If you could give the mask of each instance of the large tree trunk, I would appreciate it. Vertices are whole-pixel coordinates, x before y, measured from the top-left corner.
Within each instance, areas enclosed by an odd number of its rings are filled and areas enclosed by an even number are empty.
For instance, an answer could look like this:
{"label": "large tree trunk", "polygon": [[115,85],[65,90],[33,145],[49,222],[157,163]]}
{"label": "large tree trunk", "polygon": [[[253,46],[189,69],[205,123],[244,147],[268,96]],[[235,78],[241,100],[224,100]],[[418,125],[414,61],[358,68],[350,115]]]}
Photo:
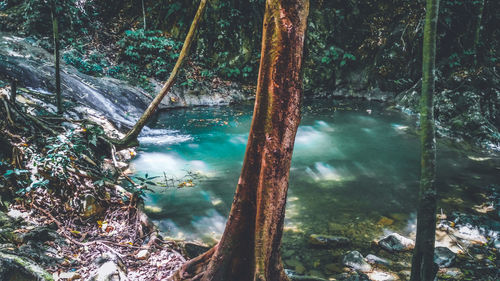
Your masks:
{"label": "large tree trunk", "polygon": [[288,280],[283,268],[279,251],[283,229],[290,166],[295,137],[300,120],[300,103],[302,87],[301,72],[303,48],[309,4],[309,0],[267,0],[264,20],[261,58],[254,113],[242,170],[231,210],[223,236],[217,245],[206,253],[186,263],[174,276],[174,280],[231,281],[275,281]]}
{"label": "large tree trunk", "polygon": [[53,31],[54,47],[54,54],[55,74],[56,90],[56,94],[57,114],[63,114],[62,101],[61,91],[60,72],[60,46],[58,24],[57,5],[56,0],[51,1],[51,11]]}
{"label": "large tree trunk", "polygon": [[196,31],[202,16],[207,0],[201,0],[197,11],[184,42],[183,46],[175,65],[167,81],[163,87],[134,126],[123,139],[114,142],[121,147],[132,146],[137,144],[137,138],[143,128],[156,111],[161,102],[174,83],[181,66],[188,54]]}
{"label": "large tree trunk", "polygon": [[411,281],[433,281],[437,271],[437,267],[434,263],[434,253],[436,218],[436,209],[437,193],[435,182],[436,166],[435,168],[436,156],[434,119],[433,106],[433,99],[435,87],[435,66],[436,44],[436,25],[438,17],[439,4],[439,0],[427,0],[425,25],[424,30],[423,52],[422,87],[420,110],[421,157],[421,173],[419,197],[419,203],[417,217],[417,229],[416,244],[412,260]]}

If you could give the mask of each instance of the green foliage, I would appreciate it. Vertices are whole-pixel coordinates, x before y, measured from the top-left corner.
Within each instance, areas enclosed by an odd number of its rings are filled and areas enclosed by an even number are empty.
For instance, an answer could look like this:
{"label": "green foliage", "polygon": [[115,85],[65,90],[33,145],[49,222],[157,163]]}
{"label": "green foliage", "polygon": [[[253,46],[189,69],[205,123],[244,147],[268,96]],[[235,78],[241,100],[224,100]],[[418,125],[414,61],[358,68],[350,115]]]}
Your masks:
{"label": "green foliage", "polygon": [[24,30],[34,35],[51,36],[52,32],[52,21],[50,3],[55,2],[56,12],[59,22],[59,26],[60,32],[64,37],[69,34],[76,33],[80,35],[89,33],[88,27],[91,27],[88,23],[90,19],[89,15],[85,12],[85,8],[79,0],[28,0],[23,2],[24,6],[24,11],[23,16],[24,20],[23,25]]}
{"label": "green foliage", "polygon": [[329,65],[334,64],[338,67],[343,67],[350,61],[355,61],[356,57],[352,54],[346,52],[340,48],[338,47],[332,46],[325,50],[323,55],[320,59],[321,63],[324,64]]}
{"label": "green foliage", "polygon": [[106,73],[106,70],[109,66],[109,62],[106,60],[105,55],[100,53],[94,52],[87,56],[86,56],[75,49],[73,49],[64,53],[62,57],[64,61],[68,64],[75,66],[80,72],[91,75],[98,76],[109,73],[115,73],[115,68],[110,68]]}
{"label": "green foliage", "polygon": [[33,168],[38,172],[33,174],[30,178],[20,176],[29,174],[29,171],[16,169],[8,170],[2,176],[6,178],[15,177],[23,181],[19,183],[20,188],[16,192],[22,194],[29,192],[34,189],[41,188],[46,188],[50,187],[50,180],[56,180],[63,181],[68,178],[67,169],[72,166],[72,163],[83,157],[89,157],[83,155],[93,155],[88,146],[97,146],[97,140],[98,136],[102,135],[103,131],[101,127],[89,124],[85,124],[81,130],[71,130],[56,137],[47,138],[44,153],[32,153],[32,157],[31,161]]}
{"label": "green foliage", "polygon": [[176,41],[169,37],[163,36],[161,31],[145,31],[142,29],[137,30],[127,30],[124,37],[117,43],[122,48],[121,59],[124,64],[137,64],[141,70],[141,73],[151,77],[155,77],[163,80],[167,79],[169,74],[175,63],[181,49],[182,43]]}

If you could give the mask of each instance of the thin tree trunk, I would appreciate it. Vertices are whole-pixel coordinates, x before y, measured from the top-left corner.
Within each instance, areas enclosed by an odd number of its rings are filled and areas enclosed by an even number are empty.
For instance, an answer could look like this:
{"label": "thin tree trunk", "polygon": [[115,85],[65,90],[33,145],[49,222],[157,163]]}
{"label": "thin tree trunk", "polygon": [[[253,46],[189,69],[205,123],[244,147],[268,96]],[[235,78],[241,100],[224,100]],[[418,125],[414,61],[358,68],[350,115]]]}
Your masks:
{"label": "thin tree trunk", "polygon": [[477,65],[478,61],[478,47],[480,39],[481,25],[481,23],[484,11],[485,4],[485,0],[482,0],[478,3],[480,4],[479,9],[479,11],[476,24],[474,40],[473,46],[474,60],[474,65]]}
{"label": "thin tree trunk", "polygon": [[59,35],[58,24],[58,18],[56,9],[57,7],[56,0],[53,0],[51,9],[52,23],[53,30],[54,48],[54,56],[55,70],[56,94],[57,114],[63,114],[62,101],[61,91],[60,72],[60,53],[59,55],[60,49]]}
{"label": "thin tree trunk", "polygon": [[13,104],[14,103],[16,102],[17,88],[17,81],[14,79],[12,79],[11,82],[11,91],[10,100]]}
{"label": "thin tree trunk", "polygon": [[174,280],[231,281],[283,281],[288,280],[283,267],[279,251],[283,229],[290,167],[295,137],[300,120],[300,104],[302,88],[301,68],[307,16],[309,9],[309,0],[267,0],[264,18],[260,67],[253,118],[246,150],[244,162],[233,203],[223,236],[216,246],[204,254],[186,263],[174,276]]}
{"label": "thin tree trunk", "polygon": [[435,66],[436,44],[436,25],[438,17],[439,4],[439,0],[427,0],[424,32],[423,51],[422,88],[420,108],[421,159],[421,173],[419,197],[419,203],[417,217],[417,229],[416,244],[412,260],[411,281],[433,281],[437,272],[437,267],[434,262],[435,226],[436,228],[436,209],[437,193],[435,182],[436,166],[435,168],[436,156],[434,119],[433,106],[433,98],[435,87]]}
{"label": "thin tree trunk", "polygon": [[159,105],[174,83],[181,66],[188,54],[196,31],[202,16],[207,0],[201,0],[197,11],[185,40],[181,51],[174,67],[167,81],[163,87],[134,126],[123,139],[117,142],[118,145],[123,146],[131,146],[137,144],[137,138],[143,128],[153,115],[157,109]]}
{"label": "thin tree trunk", "polygon": [[143,21],[143,30],[146,31],[146,14],[144,0],[141,0],[142,5]]}

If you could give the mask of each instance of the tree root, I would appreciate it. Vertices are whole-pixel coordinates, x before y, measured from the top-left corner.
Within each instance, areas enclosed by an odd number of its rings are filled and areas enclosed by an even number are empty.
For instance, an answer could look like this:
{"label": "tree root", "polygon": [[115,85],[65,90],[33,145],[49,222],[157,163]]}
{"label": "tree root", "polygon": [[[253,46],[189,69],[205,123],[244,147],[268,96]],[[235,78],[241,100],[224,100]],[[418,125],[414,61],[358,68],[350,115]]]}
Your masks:
{"label": "tree root", "polygon": [[197,281],[201,280],[210,262],[212,257],[217,249],[217,245],[209,250],[203,254],[195,258],[188,261],[172,276],[171,281]]}

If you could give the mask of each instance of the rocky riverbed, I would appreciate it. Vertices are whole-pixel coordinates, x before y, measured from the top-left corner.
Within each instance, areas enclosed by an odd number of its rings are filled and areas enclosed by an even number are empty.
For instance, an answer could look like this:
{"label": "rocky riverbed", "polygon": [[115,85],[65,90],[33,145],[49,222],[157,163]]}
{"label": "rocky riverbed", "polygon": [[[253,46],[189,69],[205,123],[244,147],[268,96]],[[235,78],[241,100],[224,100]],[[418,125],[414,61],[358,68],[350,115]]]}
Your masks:
{"label": "rocky riverbed", "polygon": [[[408,280],[411,270],[411,258],[414,246],[414,231],[406,237],[396,233],[388,233],[379,239],[367,242],[365,247],[353,249],[349,236],[338,236],[314,234],[301,239],[307,239],[307,245],[330,256],[328,264],[308,256],[300,249],[289,248],[282,253],[285,265],[290,275],[297,276],[297,280],[367,280],[375,281]],[[468,212],[454,212],[450,214],[438,214],[438,222],[436,234],[436,245],[434,261],[439,267],[438,280],[497,280],[500,276],[500,261],[498,257],[500,249],[500,189],[497,185],[484,188],[485,201]],[[385,223],[389,223],[390,218],[386,218]],[[288,240],[284,243],[294,243]]]}

